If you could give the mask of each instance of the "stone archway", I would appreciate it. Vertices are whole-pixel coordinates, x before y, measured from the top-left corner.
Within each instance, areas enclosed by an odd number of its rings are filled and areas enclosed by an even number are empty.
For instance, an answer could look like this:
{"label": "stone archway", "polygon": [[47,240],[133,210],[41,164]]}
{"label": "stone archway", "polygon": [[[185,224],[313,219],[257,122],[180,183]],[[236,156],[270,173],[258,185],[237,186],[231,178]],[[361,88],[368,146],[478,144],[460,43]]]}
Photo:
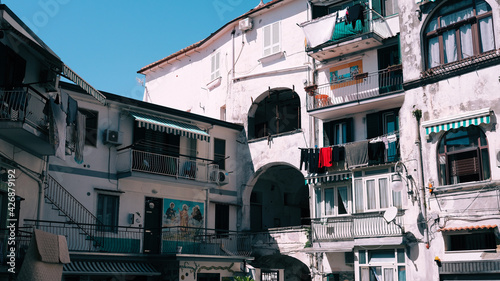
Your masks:
{"label": "stone archway", "polygon": [[259,169],[255,174],[251,190],[247,190],[244,196],[250,196],[245,198],[250,206],[250,230],[257,231],[278,227],[299,226],[307,223],[302,220],[310,217],[309,206],[309,198],[308,189],[302,173],[298,169],[291,165],[286,163],[270,163]]}

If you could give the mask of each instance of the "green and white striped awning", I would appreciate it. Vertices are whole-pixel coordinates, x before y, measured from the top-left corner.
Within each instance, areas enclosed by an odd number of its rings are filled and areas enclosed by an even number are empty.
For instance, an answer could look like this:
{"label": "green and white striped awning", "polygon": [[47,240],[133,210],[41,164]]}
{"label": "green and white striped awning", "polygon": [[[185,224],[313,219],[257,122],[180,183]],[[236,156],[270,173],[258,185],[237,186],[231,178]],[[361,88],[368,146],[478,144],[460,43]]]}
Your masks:
{"label": "green and white striped awning", "polygon": [[139,128],[143,127],[147,129],[163,132],[176,135],[184,136],[190,138],[197,139],[209,142],[210,140],[210,135],[206,132],[195,125],[169,119],[161,117],[153,116],[141,113],[133,112],[129,112],[135,119]]}
{"label": "green and white striped awning", "polygon": [[426,136],[432,133],[437,133],[441,131],[447,131],[451,129],[457,129],[461,127],[467,127],[471,125],[489,124],[491,120],[491,112],[490,108],[480,109],[482,110],[473,111],[457,115],[424,122],[421,123],[426,132]]}
{"label": "green and white striped awning", "polygon": [[325,174],[310,176],[312,175],[306,176],[306,184],[312,184],[323,183],[332,182],[345,181],[350,179],[352,174],[352,173],[349,172],[345,173],[329,174]]}
{"label": "green and white striped awning", "polygon": [[104,95],[94,88],[89,84],[82,78],[71,69],[63,63],[63,73],[62,75],[76,84],[89,94],[96,98],[100,103],[105,104],[106,104],[106,98]]}

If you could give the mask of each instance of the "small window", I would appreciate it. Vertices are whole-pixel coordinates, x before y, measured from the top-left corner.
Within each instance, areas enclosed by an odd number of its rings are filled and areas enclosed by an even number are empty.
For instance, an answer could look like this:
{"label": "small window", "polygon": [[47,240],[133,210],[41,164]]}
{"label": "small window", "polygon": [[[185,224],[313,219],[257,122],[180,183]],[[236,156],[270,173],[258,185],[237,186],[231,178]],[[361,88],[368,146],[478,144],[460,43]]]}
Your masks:
{"label": "small window", "polygon": [[490,231],[484,232],[463,233],[457,234],[452,233],[448,234],[443,234],[443,238],[445,242],[445,247],[446,251],[461,251],[484,250],[494,250],[497,248],[497,244],[494,232],[491,229]]}
{"label": "small window", "polygon": [[488,146],[485,134],[478,126],[470,126],[467,128],[462,128],[453,130],[446,132],[440,141],[438,152],[438,166],[440,181],[440,185],[448,185],[468,182],[485,180],[490,178],[490,171],[488,151]]}
{"label": "small window", "polygon": [[261,274],[261,280],[264,281],[278,281],[279,279],[279,271],[277,270],[262,269]]}
{"label": "small window", "polygon": [[225,121],[226,121],[226,105],[222,105],[224,106],[220,107],[220,120]]}
{"label": "small window", "polygon": [[212,81],[220,77],[220,52],[215,52],[211,57],[211,77],[210,81]]}
{"label": "small window", "polygon": [[338,216],[345,215],[351,213],[349,204],[350,200],[350,189],[346,186],[339,186],[331,188],[324,188],[324,207],[323,212],[325,216]]}
{"label": "small window", "polygon": [[390,207],[394,206],[400,209],[402,208],[402,198],[401,191],[396,192],[391,190],[389,178],[388,174],[376,176],[368,176],[365,174],[364,178],[354,180],[354,209],[356,213],[368,212],[378,210],[384,210]]}
{"label": "small window", "polygon": [[97,219],[104,225],[100,228],[102,231],[113,232],[117,232],[119,207],[119,197],[117,196],[105,194],[98,194],[97,211]]}
{"label": "small window", "polygon": [[226,149],[226,141],[222,139],[219,139],[215,138],[214,141],[214,162],[219,165],[219,169],[224,170],[225,170]]}
{"label": "small window", "polygon": [[281,44],[280,40],[281,36],[280,31],[280,22],[277,22],[263,27],[264,37],[263,52],[263,56],[265,57],[270,55],[275,54],[281,51]]}
{"label": "small window", "polygon": [[97,144],[98,132],[98,112],[96,111],[84,109],[79,108],[79,112],[86,116],[85,131],[86,132],[85,137],[85,145],[94,146],[95,148]]}

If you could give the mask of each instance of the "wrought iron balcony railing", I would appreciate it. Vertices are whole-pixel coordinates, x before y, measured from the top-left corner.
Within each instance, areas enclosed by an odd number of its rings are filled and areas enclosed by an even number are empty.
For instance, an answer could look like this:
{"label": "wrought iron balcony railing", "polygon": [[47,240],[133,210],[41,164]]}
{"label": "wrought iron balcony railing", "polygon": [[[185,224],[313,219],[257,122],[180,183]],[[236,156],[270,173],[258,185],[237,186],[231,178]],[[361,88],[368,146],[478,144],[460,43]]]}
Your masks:
{"label": "wrought iron balcony railing", "polygon": [[219,169],[218,165],[205,160],[194,160],[190,157],[180,156],[175,157],[166,155],[138,150],[131,148],[129,148],[118,152],[117,167],[117,173],[123,173],[135,171],[154,174],[194,180],[202,182],[206,182],[217,183],[219,179],[218,175]]}
{"label": "wrought iron balcony railing", "polygon": [[403,74],[401,65],[397,65],[376,72],[359,74],[352,77],[337,80],[327,84],[319,85],[316,90],[311,92],[307,97],[307,107],[308,111],[332,106],[356,102],[363,100],[371,99],[401,91],[403,88]]}
{"label": "wrought iron balcony railing", "polygon": [[381,214],[377,213],[361,214],[352,214],[351,216],[333,217],[318,219],[313,219],[311,223],[312,231],[312,242],[319,242],[347,240],[352,240],[356,238],[366,238],[385,237],[398,236],[402,235],[402,230],[400,226],[403,226],[403,213],[401,212],[396,217],[395,222],[387,223]]}
{"label": "wrought iron balcony railing", "polygon": [[[164,227],[156,229],[146,229],[137,227],[121,226],[111,226],[95,224],[86,226],[90,229],[95,229],[95,237],[92,239],[74,223],[68,222],[25,220],[26,227],[37,228],[41,230],[59,235],[64,235],[67,239],[68,249],[73,252],[93,252],[114,253],[139,254],[144,252],[144,239],[155,239],[150,235],[143,236],[144,234],[153,232],[159,235],[155,248],[160,249],[159,254],[190,254],[224,256],[250,256],[252,251],[252,236],[247,233],[233,231],[186,227]],[[151,241],[148,241],[148,245],[151,245]]]}

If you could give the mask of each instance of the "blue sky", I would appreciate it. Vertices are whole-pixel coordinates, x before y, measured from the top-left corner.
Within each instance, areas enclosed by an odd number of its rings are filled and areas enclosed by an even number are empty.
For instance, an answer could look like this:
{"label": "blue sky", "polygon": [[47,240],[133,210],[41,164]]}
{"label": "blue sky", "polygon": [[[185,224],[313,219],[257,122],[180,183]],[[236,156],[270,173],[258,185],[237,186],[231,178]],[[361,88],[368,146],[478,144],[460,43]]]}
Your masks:
{"label": "blue sky", "polygon": [[136,73],[141,67],[158,60],[207,37],[226,23],[248,11],[259,4],[260,0],[196,0],[188,1],[160,0],[129,1],[107,0],[103,1],[89,0],[0,0],[1,3],[6,5],[22,20],[71,68],[97,89],[137,99],[142,99],[143,87],[136,81],[136,77],[144,79],[142,75]]}

